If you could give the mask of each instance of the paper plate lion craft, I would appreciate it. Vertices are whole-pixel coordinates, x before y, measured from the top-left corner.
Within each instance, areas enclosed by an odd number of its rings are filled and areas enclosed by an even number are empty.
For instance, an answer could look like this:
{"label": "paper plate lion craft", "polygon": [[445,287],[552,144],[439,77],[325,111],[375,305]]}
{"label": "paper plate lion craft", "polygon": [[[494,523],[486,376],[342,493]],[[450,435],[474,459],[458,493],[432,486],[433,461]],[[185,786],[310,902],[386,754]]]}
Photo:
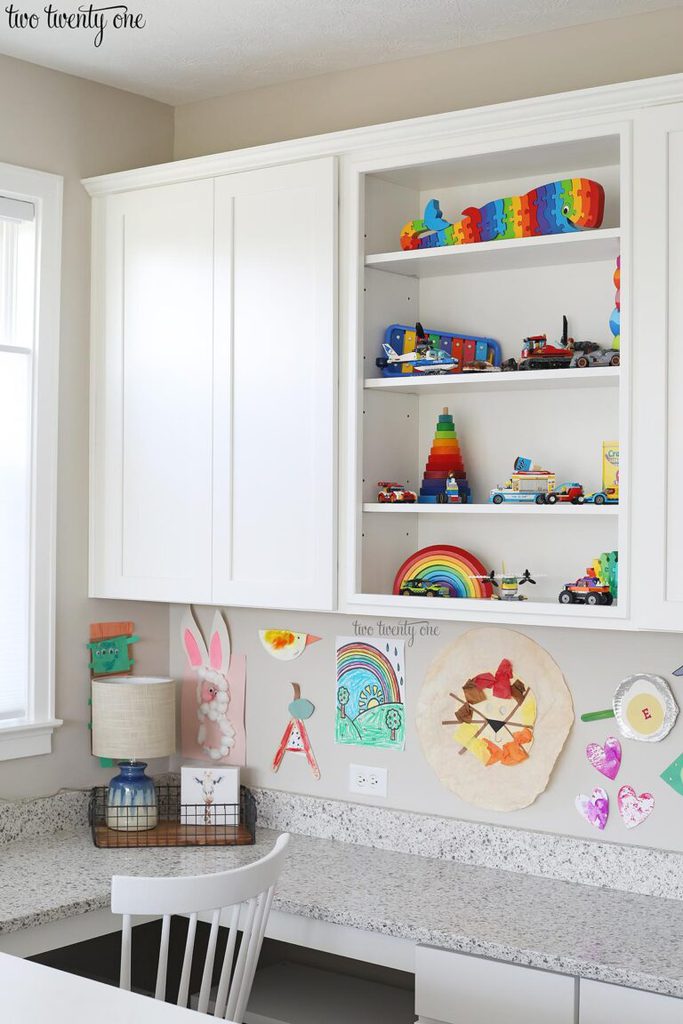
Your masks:
{"label": "paper plate lion craft", "polygon": [[507,811],[529,806],[545,788],[574,720],[572,699],[560,669],[543,648],[519,633],[501,629],[470,630],[439,655],[429,669],[421,691],[417,712],[417,728],[424,754],[441,782],[465,801],[483,808]]}

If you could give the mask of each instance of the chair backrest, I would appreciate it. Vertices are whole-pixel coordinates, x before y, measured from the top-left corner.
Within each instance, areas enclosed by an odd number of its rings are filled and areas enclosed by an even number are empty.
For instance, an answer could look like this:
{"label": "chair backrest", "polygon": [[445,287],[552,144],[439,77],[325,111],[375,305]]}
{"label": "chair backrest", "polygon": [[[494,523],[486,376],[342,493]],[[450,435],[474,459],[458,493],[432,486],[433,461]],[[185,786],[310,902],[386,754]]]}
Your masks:
{"label": "chair backrest", "polygon": [[[187,1006],[198,913],[211,912],[211,926],[204,965],[197,1009],[205,1014],[208,1010],[221,914],[230,907],[228,939],[221,969],[214,1015],[242,1024],[257,964],[276,883],[283,867],[290,836],[284,834],[279,837],[272,851],[255,863],[216,874],[180,877],[113,876],[112,882],[111,910],[123,916],[120,987],[130,990],[132,922],[133,915],[162,915],[161,937],[154,998],[165,999],[171,915],[189,915],[189,922],[177,1001],[180,1006]],[[242,913],[242,939],[237,959],[233,966],[241,909]]]}

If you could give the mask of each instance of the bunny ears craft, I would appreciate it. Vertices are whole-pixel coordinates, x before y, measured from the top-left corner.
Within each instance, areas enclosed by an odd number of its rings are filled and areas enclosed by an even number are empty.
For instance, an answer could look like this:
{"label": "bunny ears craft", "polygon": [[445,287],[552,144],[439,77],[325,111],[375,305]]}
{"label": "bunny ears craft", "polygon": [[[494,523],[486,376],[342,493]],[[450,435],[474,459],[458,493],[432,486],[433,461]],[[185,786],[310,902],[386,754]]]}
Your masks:
{"label": "bunny ears craft", "polygon": [[208,651],[198,625],[189,607],[184,612],[181,622],[181,640],[190,665],[194,669],[207,668],[223,674],[227,673],[229,666],[231,654],[231,645],[227,626],[220,612],[215,612],[212,625]]}

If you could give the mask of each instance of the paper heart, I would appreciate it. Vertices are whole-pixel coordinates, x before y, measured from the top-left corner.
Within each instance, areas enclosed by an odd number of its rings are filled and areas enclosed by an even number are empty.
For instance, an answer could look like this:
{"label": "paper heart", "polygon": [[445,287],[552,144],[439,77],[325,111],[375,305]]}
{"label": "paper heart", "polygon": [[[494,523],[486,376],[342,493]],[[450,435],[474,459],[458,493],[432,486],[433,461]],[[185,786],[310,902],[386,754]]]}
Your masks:
{"label": "paper heart", "polygon": [[591,825],[602,831],[606,825],[609,813],[609,798],[605,790],[600,787],[595,787],[592,792],[590,797],[582,794],[576,797],[575,804],[578,811]]}
{"label": "paper heart", "polygon": [[586,748],[586,754],[593,767],[609,779],[614,780],[618,773],[622,758],[622,749],[619,739],[609,735],[606,740],[604,746],[597,743],[589,743]]}
{"label": "paper heart", "polygon": [[625,826],[630,829],[638,826],[650,815],[654,808],[654,796],[649,793],[642,793],[638,796],[632,786],[623,785],[618,792],[618,809]]}

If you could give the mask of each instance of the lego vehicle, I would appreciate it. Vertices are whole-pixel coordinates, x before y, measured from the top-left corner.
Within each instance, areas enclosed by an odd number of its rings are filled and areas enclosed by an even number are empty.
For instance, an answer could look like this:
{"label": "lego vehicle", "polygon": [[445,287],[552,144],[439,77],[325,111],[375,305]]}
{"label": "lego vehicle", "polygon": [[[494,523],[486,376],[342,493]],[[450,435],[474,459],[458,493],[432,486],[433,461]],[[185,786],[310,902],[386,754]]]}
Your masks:
{"label": "lego vehicle", "polygon": [[566,368],[571,364],[574,354],[574,339],[568,337],[568,324],[567,317],[563,315],[563,328],[561,340],[558,344],[549,344],[546,334],[526,337],[524,340],[520,360],[517,367],[520,370]]}
{"label": "lego vehicle", "polygon": [[402,596],[450,597],[450,592],[448,587],[426,581],[426,580],[418,578],[406,580],[402,583],[399,593]]}
{"label": "lego vehicle", "polygon": [[490,491],[489,502],[500,505],[504,502],[521,503],[534,502],[538,504],[544,504],[547,499],[547,495],[555,489],[556,477],[555,473],[541,468],[532,463],[531,459],[519,456],[515,461],[513,475],[504,485],[494,488]]}
{"label": "lego vehicle", "polygon": [[573,368],[575,367],[582,368],[598,366],[618,366],[620,363],[620,352],[613,349],[607,349],[593,342],[576,342],[574,345],[574,354],[569,365]]}
{"label": "lego vehicle", "polygon": [[409,366],[412,373],[421,374],[443,374],[457,372],[459,365],[458,359],[452,357],[443,349],[436,347],[418,346],[415,351],[399,355],[394,350],[389,344],[383,343],[383,349],[386,356],[377,358],[376,365],[380,368]]}
{"label": "lego vehicle", "polygon": [[454,474],[451,472],[446,479],[445,490],[437,495],[437,503],[441,504],[462,503],[458,481]]}
{"label": "lego vehicle", "polygon": [[395,482],[385,481],[377,482],[380,489],[377,498],[378,503],[413,503],[417,501],[417,497],[416,493],[403,487],[402,485]]}
{"label": "lego vehicle", "polygon": [[563,503],[582,504],[584,500],[584,490],[582,484],[575,482],[566,482],[558,485],[549,492],[546,497],[546,502],[552,505],[558,503]]}
{"label": "lego vehicle", "polygon": [[600,605],[611,605],[613,601],[612,594],[608,585],[598,576],[593,568],[589,567],[585,576],[579,578],[573,583],[567,583],[561,592],[558,599],[560,603],[565,604],[579,603],[593,606]]}
{"label": "lego vehicle", "polygon": [[583,497],[582,503],[601,505],[611,505],[619,503],[619,499],[618,488],[610,487],[605,490],[592,493]]}
{"label": "lego vehicle", "polygon": [[536,586],[536,580],[532,578],[529,570],[525,569],[521,575],[508,573],[503,562],[500,584],[495,576],[495,570],[492,569],[488,575],[472,577],[488,582],[495,588],[499,589],[501,593],[491,593],[491,600],[516,601],[524,601],[528,598],[519,592],[521,586],[528,583]]}

